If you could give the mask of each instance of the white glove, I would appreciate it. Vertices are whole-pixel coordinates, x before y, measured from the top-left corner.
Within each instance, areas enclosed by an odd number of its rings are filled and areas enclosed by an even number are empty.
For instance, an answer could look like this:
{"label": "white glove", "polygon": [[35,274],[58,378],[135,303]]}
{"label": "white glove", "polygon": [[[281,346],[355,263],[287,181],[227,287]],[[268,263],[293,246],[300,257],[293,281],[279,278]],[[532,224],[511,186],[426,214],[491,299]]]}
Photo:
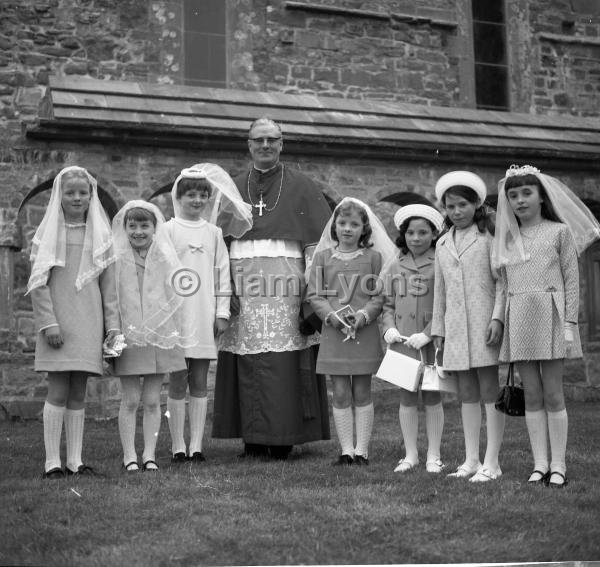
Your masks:
{"label": "white glove", "polygon": [[575,338],[574,329],[575,325],[573,323],[565,322],[564,333],[565,343],[567,354],[569,354],[573,347],[575,342]]}
{"label": "white glove", "polygon": [[414,349],[418,350],[422,348],[429,343],[432,339],[424,333],[417,333],[410,335],[406,341],[406,344]]}
{"label": "white glove", "polygon": [[386,331],[383,336],[384,340],[387,344],[392,344],[396,342],[402,342],[402,336],[399,332],[395,327],[391,327]]}

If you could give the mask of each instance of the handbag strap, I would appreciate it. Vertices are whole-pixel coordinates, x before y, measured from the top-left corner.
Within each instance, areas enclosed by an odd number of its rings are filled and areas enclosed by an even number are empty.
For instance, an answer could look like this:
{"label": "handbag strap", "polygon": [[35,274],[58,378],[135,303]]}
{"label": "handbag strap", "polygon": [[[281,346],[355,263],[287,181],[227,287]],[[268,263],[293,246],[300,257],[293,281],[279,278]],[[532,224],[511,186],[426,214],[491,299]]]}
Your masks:
{"label": "handbag strap", "polygon": [[509,386],[514,386],[514,370],[513,363],[510,363],[507,375],[506,385]]}

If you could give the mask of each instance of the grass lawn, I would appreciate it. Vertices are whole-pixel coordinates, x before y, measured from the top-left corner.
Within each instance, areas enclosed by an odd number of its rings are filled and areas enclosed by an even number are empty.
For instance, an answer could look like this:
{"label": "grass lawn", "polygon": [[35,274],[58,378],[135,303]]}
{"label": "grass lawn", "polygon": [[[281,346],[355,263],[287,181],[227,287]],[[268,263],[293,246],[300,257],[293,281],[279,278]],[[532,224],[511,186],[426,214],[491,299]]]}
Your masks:
{"label": "grass lawn", "polygon": [[[337,441],[314,443],[294,450],[293,457],[284,463],[237,459],[241,442],[205,440],[206,464],[170,466],[168,426],[163,419],[158,448],[160,473],[122,474],[117,421],[85,423],[84,454],[87,463],[107,474],[104,478],[50,481],[39,478],[44,463],[42,422],[0,422],[0,564],[69,565],[167,565],[459,563],[586,560],[600,560],[600,480],[596,471],[600,460],[599,430],[600,404],[569,403],[570,428],[568,454],[570,485],[562,491],[525,485],[532,465],[524,418],[508,418],[501,460],[504,476],[496,482],[478,485],[425,473],[423,462],[417,471],[402,475],[391,472],[402,453],[398,420],[398,395],[393,389],[375,392],[375,421],[369,467],[332,468],[331,463],[337,455]],[[449,469],[460,465],[463,447],[459,408],[456,403],[446,406],[446,422],[442,450]],[[424,416],[421,412],[420,448],[425,448]]]}

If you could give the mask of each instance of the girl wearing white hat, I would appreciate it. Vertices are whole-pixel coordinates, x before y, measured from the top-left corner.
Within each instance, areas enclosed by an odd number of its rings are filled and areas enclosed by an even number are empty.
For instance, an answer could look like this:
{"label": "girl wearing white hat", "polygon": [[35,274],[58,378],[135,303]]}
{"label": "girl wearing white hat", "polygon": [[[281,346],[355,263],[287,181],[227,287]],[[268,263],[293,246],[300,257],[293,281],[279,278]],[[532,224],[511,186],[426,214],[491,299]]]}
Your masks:
{"label": "girl wearing white hat", "polygon": [[[431,330],[436,348],[443,348],[443,369],[457,372],[466,454],[465,461],[449,476],[461,478],[471,477],[471,482],[485,482],[496,479],[502,474],[497,460],[504,432],[504,415],[496,410],[494,405],[498,395],[498,361],[499,343],[502,336],[504,315],[504,297],[502,284],[492,272],[490,257],[492,242],[489,219],[483,204],[486,194],[486,185],[480,177],[469,171],[453,171],[442,176],[435,185],[436,196],[446,211],[446,223],[451,229],[439,239],[436,248],[435,281],[433,317]],[[479,440],[481,424],[481,400],[485,403],[487,430],[487,446],[483,466],[479,458]]]}
{"label": "girl wearing white hat", "polygon": [[[395,213],[394,222],[399,232],[396,242],[400,252],[388,266],[383,277],[385,298],[383,310],[383,322],[384,338],[390,349],[420,360],[420,350],[426,362],[433,363],[435,355],[431,337],[431,320],[433,305],[435,251],[435,242],[443,229],[444,218],[435,208],[419,203],[402,207]],[[404,473],[414,468],[419,462],[417,446],[418,428],[418,393],[400,389],[400,400],[399,417],[406,453],[395,468],[395,472]],[[444,415],[440,392],[421,391],[425,409],[428,444],[426,470],[431,473],[440,473],[444,466],[440,457],[440,447],[444,421]]]}

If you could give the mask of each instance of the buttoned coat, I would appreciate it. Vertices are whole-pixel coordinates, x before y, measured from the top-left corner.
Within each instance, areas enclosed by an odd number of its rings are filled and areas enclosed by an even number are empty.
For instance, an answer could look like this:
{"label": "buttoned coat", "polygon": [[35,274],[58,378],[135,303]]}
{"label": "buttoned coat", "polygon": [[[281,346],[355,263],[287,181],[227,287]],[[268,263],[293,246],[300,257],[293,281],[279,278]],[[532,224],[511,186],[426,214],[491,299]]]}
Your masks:
{"label": "buttoned coat", "polygon": [[[383,332],[395,327],[403,336],[409,336],[415,333],[424,333],[431,337],[431,325],[434,297],[435,248],[431,248],[415,259],[411,253],[402,253],[393,261],[382,275],[384,296],[383,315]],[[401,343],[393,343],[388,347],[393,350],[420,360],[419,351]],[[433,344],[429,343],[422,349],[425,362],[433,363],[434,350]]]}
{"label": "buttoned coat", "polygon": [[459,253],[455,245],[454,235],[455,231],[454,227],[441,237],[436,246],[435,268],[434,303],[431,333],[435,336],[444,337],[443,368],[458,371],[498,364],[499,345],[490,346],[486,345],[486,337],[488,326],[492,319],[496,319],[503,323],[505,299],[502,282],[492,271],[490,260],[490,252],[493,239],[488,232],[480,233],[475,223],[465,236]]}

